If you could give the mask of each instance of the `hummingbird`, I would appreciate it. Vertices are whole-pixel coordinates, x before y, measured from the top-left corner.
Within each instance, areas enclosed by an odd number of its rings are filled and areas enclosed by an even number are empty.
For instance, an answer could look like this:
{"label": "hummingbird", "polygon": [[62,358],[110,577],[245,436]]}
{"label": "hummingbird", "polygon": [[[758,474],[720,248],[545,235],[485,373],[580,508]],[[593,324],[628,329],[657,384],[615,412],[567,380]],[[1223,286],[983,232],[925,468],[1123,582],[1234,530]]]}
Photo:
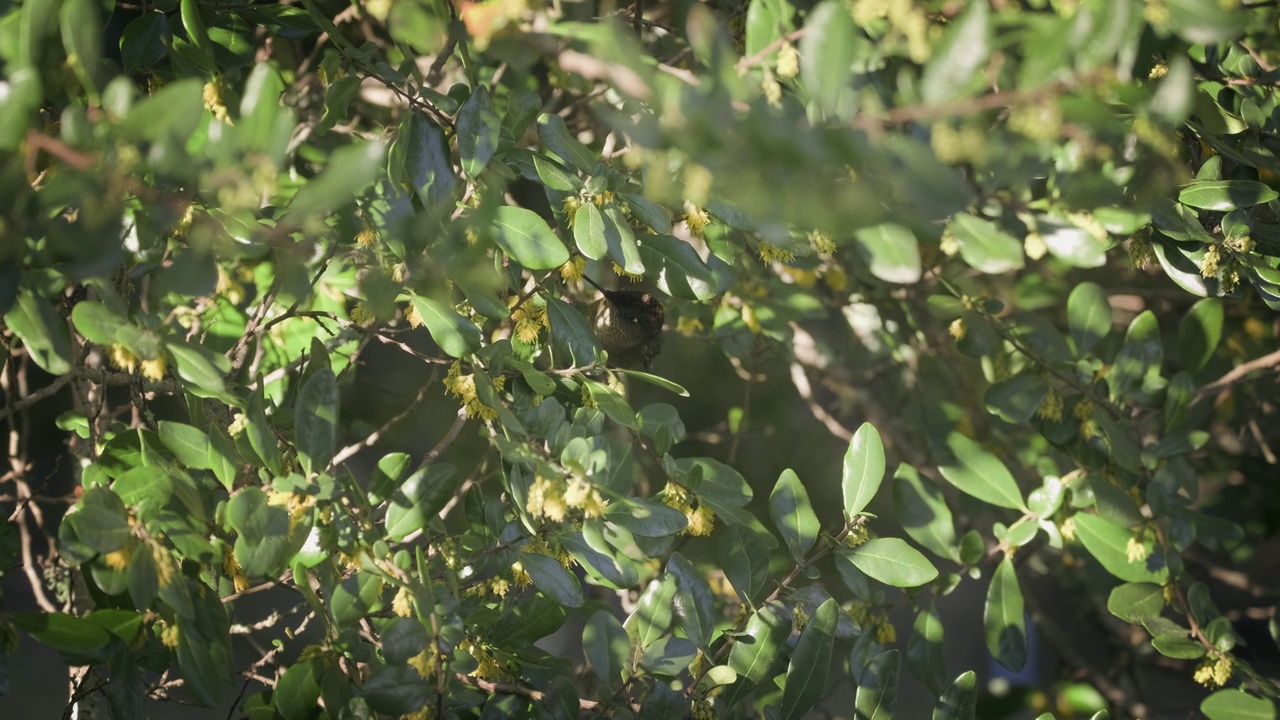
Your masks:
{"label": "hummingbird", "polygon": [[602,293],[603,298],[594,304],[591,315],[591,325],[602,347],[608,354],[610,364],[623,368],[648,370],[652,361],[661,351],[663,343],[662,329],[664,320],[664,306],[652,293],[629,290],[606,290],[588,277],[583,276],[585,280]]}

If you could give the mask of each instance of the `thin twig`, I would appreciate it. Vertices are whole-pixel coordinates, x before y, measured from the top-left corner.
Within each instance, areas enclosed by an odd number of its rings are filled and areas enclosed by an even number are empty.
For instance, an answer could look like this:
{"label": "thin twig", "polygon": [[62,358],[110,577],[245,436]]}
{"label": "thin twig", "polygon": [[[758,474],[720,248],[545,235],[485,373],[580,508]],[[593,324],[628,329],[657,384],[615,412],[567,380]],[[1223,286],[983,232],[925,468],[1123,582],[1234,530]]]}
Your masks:
{"label": "thin twig", "polygon": [[433,463],[455,442],[468,418],[465,408],[460,408],[454,422],[442,438],[423,458],[417,469],[425,468]]}
{"label": "thin twig", "polygon": [[804,36],[808,28],[803,27],[783,35],[767,45],[759,51],[738,61],[734,68],[740,73],[758,64],[785,45]]}
{"label": "thin twig", "polygon": [[361,450],[372,446],[380,440],[382,436],[411,415],[424,400],[429,386],[425,384],[406,408],[400,413],[390,419],[377,430],[358,442],[349,445],[341,449],[333,458],[330,464],[331,468],[336,467]]}
{"label": "thin twig", "polygon": [[1255,359],[1237,366],[1216,380],[1202,386],[1194,393],[1197,398],[1242,382],[1250,373],[1280,365],[1280,349]]}

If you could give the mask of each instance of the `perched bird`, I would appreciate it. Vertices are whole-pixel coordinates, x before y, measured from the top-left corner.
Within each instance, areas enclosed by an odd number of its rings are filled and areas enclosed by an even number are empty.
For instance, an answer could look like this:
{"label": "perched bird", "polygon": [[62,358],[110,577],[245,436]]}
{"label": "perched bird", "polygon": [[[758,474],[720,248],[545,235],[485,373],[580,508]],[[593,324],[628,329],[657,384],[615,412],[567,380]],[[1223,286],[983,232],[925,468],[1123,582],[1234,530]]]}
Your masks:
{"label": "perched bird", "polygon": [[593,306],[591,317],[592,327],[603,349],[607,351],[609,364],[619,367],[633,369],[648,369],[652,361],[661,351],[663,343],[662,329],[664,320],[664,306],[655,296],[647,292],[624,290],[607,290],[589,278],[583,278],[603,294],[603,298]]}

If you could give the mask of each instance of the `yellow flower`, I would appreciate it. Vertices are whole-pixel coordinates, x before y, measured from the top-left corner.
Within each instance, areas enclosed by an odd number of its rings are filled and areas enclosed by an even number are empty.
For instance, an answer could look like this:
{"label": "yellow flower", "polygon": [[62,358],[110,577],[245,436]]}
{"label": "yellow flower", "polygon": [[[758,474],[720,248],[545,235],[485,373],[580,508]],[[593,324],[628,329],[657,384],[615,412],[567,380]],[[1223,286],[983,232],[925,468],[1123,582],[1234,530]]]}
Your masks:
{"label": "yellow flower", "polygon": [[532,582],[532,580],[520,561],[516,561],[512,565],[511,569],[513,580],[519,587],[528,587]]}
{"label": "yellow flower", "polygon": [[631,282],[637,282],[644,278],[643,274],[630,273],[617,263],[613,261],[612,266],[613,272],[617,275],[625,278]]}
{"label": "yellow flower", "polygon": [[392,606],[393,613],[399,617],[411,617],[413,610],[413,599],[412,595],[407,587],[401,587],[397,592],[393,599]]}
{"label": "yellow flower", "polygon": [[407,664],[415,668],[422,677],[430,677],[435,673],[438,666],[438,657],[434,648],[428,648],[407,661]]}
{"label": "yellow flower", "polygon": [[1051,387],[1048,390],[1045,397],[1037,411],[1037,416],[1043,419],[1053,421],[1061,421],[1064,407],[1063,399],[1057,390]]}
{"label": "yellow flower", "polygon": [[780,77],[788,79],[796,77],[799,72],[799,57],[797,49],[789,42],[784,44],[778,53],[777,66],[777,73]]}
{"label": "yellow flower", "polygon": [[154,359],[141,361],[140,366],[141,375],[155,381],[163,380],[167,367],[165,357],[162,350]]}
{"label": "yellow flower", "polygon": [[537,298],[529,298],[513,311],[512,318],[517,338],[524,344],[529,345],[536,343],[543,328],[549,328],[549,322],[545,306],[539,304]]}
{"label": "yellow flower", "polygon": [[967,328],[963,318],[957,318],[949,325],[948,332],[953,338],[958,341],[962,340],[967,335]]}
{"label": "yellow flower", "polygon": [[606,504],[598,489],[584,478],[576,477],[569,482],[568,487],[564,495],[566,504],[570,507],[580,509],[586,517],[600,517],[604,512]]}
{"label": "yellow flower", "polygon": [[1059,531],[1063,538],[1069,542],[1074,540],[1076,536],[1076,524],[1074,516],[1063,521],[1059,527]]}
{"label": "yellow flower", "polygon": [[157,542],[153,540],[148,544],[156,568],[158,585],[162,588],[166,587],[170,584],[177,573],[177,566],[172,556]]}
{"label": "yellow flower", "polygon": [[352,322],[361,327],[369,327],[375,323],[376,318],[366,301],[361,300],[357,302],[350,312],[350,318]]}
{"label": "yellow flower", "polygon": [[578,254],[562,265],[559,269],[560,275],[565,282],[576,282],[583,279],[586,265],[586,258]]}
{"label": "yellow flower", "polygon": [[422,327],[424,321],[419,313],[416,305],[410,303],[405,313],[405,318],[409,325],[414,328]]}
{"label": "yellow flower", "polygon": [[123,570],[127,568],[132,557],[133,548],[132,543],[128,543],[116,550],[105,554],[103,558],[106,565],[115,570]]}
{"label": "yellow flower", "polygon": [[204,84],[202,95],[204,107],[214,114],[215,118],[221,122],[229,125],[233,124],[223,96],[223,81],[220,76]]}
{"label": "yellow flower", "polygon": [[160,619],[157,623],[160,629],[158,634],[161,641],[164,646],[172,649],[177,648],[179,641],[179,629],[177,625],[171,625]]}
{"label": "yellow flower", "polygon": [[575,196],[570,196],[565,198],[562,204],[562,208],[567,220],[569,227],[573,227],[575,217],[577,210],[581,207],[582,203],[581,199]]}
{"label": "yellow flower", "polygon": [[691,235],[698,237],[702,236],[706,228],[710,224],[711,218],[709,212],[705,209],[691,204],[684,216],[684,220]]}
{"label": "yellow flower", "polygon": [[694,537],[706,537],[711,535],[714,529],[715,521],[714,510],[705,502],[700,502],[699,507],[690,513],[686,510],[686,517],[689,523],[686,529],[687,534]]}
{"label": "yellow flower", "polygon": [[837,247],[830,235],[820,230],[815,230],[808,233],[808,238],[816,252],[822,255],[831,255],[835,253]]}
{"label": "yellow flower", "polygon": [[760,258],[767,263],[786,263],[794,260],[794,253],[790,250],[766,241],[761,241],[757,251]]}
{"label": "yellow flower", "polygon": [[563,482],[554,480],[539,476],[529,490],[526,502],[526,511],[536,517],[544,517],[554,522],[562,522],[566,517],[568,508],[564,495],[565,488]]}
{"label": "yellow flower", "polygon": [[1224,686],[1230,679],[1233,672],[1233,664],[1229,656],[1221,655],[1216,657],[1210,656],[1203,659],[1195,670],[1194,677],[1195,681],[1211,689]]}
{"label": "yellow flower", "polygon": [[801,604],[796,604],[793,610],[794,616],[794,620],[793,624],[794,628],[797,632],[802,631],[809,622],[810,618]]}
{"label": "yellow flower", "polygon": [[682,486],[672,482],[668,482],[662,493],[661,501],[666,505],[674,509],[687,513],[691,506],[688,490]]}
{"label": "yellow flower", "polygon": [[1216,276],[1218,272],[1221,257],[1218,245],[1210,245],[1201,261],[1200,268],[1202,276],[1206,278],[1211,278]]}
{"label": "yellow flower", "polygon": [[112,344],[107,347],[108,356],[113,365],[124,372],[133,373],[137,369],[139,361],[137,357],[127,348],[118,344]]}
{"label": "yellow flower", "polygon": [[[485,405],[479,401],[476,389],[476,380],[474,374],[461,375],[461,361],[455,361],[450,367],[443,382],[444,387],[452,394],[461,400],[468,416],[472,418],[479,418],[490,421],[496,420],[497,416],[496,410]],[[494,384],[496,389],[501,389],[501,377]]]}
{"label": "yellow flower", "polygon": [[510,587],[510,583],[505,579],[499,577],[495,577],[490,579],[488,584],[490,593],[499,597],[504,597],[508,594]]}
{"label": "yellow flower", "polygon": [[1129,537],[1126,547],[1126,555],[1129,562],[1134,563],[1145,561],[1148,555],[1146,547],[1136,538]]}
{"label": "yellow flower", "polygon": [[367,248],[372,246],[377,240],[377,232],[372,226],[366,223],[355,237],[357,244],[361,247]]}
{"label": "yellow flower", "polygon": [[677,332],[687,336],[691,336],[704,329],[702,321],[697,318],[690,316],[680,316],[677,321]]}

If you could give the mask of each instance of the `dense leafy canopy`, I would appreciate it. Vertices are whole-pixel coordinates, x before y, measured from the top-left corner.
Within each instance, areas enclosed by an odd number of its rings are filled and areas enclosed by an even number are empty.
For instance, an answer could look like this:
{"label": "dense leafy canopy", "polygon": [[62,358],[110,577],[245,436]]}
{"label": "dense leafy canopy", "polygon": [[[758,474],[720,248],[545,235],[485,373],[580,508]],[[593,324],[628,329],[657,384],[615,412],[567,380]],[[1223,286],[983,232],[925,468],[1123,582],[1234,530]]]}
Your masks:
{"label": "dense leafy canopy", "polygon": [[[30,585],[35,613],[0,596],[0,691],[8,692],[20,634],[62,653],[80,717],[139,718],[152,700],[196,702],[254,718],[803,717],[813,709],[845,717],[995,718],[1023,706],[1078,717],[1143,717],[1162,701],[1145,679],[1171,668],[1194,690],[1171,696],[1215,720],[1275,717],[1274,652],[1249,619],[1275,619],[1266,540],[1275,533],[1276,346],[1280,295],[1280,16],[1275,3],[1228,0],[900,0],[584,2],[29,0],[0,3],[0,296],[8,465],[0,479],[0,574]],[[644,288],[665,304],[667,350],[650,369],[619,368],[600,343],[585,275],[610,288]],[[1021,690],[993,696],[990,667],[948,664],[943,645],[979,626],[985,648]],[[1049,654],[1065,663],[1061,682],[1015,674]],[[923,707],[897,691],[910,675],[931,693]],[[1089,642],[1124,653],[1123,667],[1098,659]],[[976,591],[982,608],[952,601]]]}

